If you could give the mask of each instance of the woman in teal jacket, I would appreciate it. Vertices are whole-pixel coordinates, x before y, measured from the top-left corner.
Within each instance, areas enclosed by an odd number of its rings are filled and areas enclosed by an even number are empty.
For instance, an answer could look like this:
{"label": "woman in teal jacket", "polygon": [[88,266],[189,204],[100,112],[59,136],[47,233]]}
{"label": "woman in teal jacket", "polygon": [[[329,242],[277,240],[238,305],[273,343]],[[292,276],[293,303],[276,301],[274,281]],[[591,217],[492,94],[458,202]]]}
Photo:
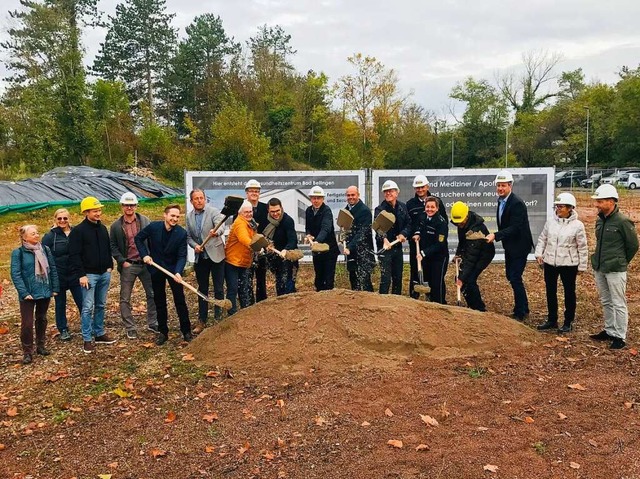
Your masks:
{"label": "woman in teal jacket", "polygon": [[20,230],[22,245],[13,251],[11,257],[11,278],[17,290],[20,305],[21,323],[21,340],[23,351],[23,364],[28,364],[32,362],[34,350],[34,337],[33,332],[35,319],[36,343],[35,353],[42,355],[51,354],[45,348],[45,341],[47,321],[46,316],[51,297],[56,295],[59,291],[59,282],[54,258],[48,247],[41,244],[38,231],[36,225],[24,225]]}

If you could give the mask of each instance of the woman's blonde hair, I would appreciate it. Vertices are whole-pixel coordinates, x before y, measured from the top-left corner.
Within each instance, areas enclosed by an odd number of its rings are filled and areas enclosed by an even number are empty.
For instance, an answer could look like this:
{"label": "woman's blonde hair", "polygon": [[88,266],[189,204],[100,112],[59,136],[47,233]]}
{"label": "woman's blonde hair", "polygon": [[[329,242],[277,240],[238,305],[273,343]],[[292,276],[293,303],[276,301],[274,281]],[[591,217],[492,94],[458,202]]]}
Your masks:
{"label": "woman's blonde hair", "polygon": [[54,227],[56,226],[57,216],[62,213],[67,213],[67,214],[69,217],[69,225],[70,223],[70,215],[68,209],[64,208],[58,208],[54,213],[53,217],[54,221],[52,226]]}
{"label": "woman's blonde hair", "polygon": [[20,235],[20,238],[23,239],[25,234],[26,234],[29,229],[33,228],[37,231],[38,230],[37,225],[33,224],[27,224],[29,225],[24,225],[20,227],[19,231]]}

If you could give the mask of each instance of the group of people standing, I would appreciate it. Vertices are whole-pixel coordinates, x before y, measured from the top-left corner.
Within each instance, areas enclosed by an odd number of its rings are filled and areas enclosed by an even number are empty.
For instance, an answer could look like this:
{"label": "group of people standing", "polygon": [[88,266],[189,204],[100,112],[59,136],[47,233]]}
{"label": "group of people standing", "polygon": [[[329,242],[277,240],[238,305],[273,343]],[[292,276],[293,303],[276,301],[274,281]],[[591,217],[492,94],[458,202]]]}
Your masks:
{"label": "group of people standing", "polygon": [[[46,314],[51,298],[55,298],[55,318],[61,341],[71,340],[66,314],[67,290],[80,311],[84,353],[93,353],[96,345],[116,342],[104,330],[105,304],[115,258],[120,276],[120,314],[127,338],[136,339],[138,334],[131,306],[131,294],[137,277],[146,291],[146,328],[157,335],[156,342],[160,346],[168,340],[167,282],[171,289],[183,339],[188,342],[208,324],[209,302],[199,297],[197,325],[192,329],[181,276],[187,263],[187,244],[195,253],[194,269],[199,292],[207,298],[212,283],[215,300],[230,300],[229,316],[238,310],[267,298],[267,271],[274,273],[277,296],[294,292],[299,263],[286,255],[299,244],[294,222],[277,197],[260,203],[260,183],[252,178],[245,185],[246,198],[240,207],[224,242],[226,216],[207,201],[204,191],[195,187],[188,197],[193,208],[186,217],[186,229],[179,226],[182,211],[178,203],[165,207],[163,220],[153,221],[137,212],[138,199],[127,191],[120,199],[122,214],[107,230],[101,219],[103,205],[94,197],[83,198],[80,207],[85,219],[73,228],[67,208],[55,211],[53,228],[41,240],[36,225],[24,225],[20,230],[21,246],[11,253],[11,276],[20,300],[23,363],[31,364],[34,354],[49,355],[45,346]],[[409,295],[418,299],[417,284],[428,283],[430,301],[446,304],[445,277],[449,262],[447,211],[440,199],[430,193],[428,178],[419,174],[413,179],[414,196],[405,203],[399,201],[399,185],[388,179],[381,188],[385,199],[372,211],[362,200],[357,186],[347,187],[345,209],[353,220],[349,229],[340,233],[352,290],[373,292],[372,273],[377,261],[380,266],[379,294],[402,294],[403,258],[402,243],[409,241],[410,272]],[[455,281],[470,308],[486,312],[477,279],[495,257],[495,242],[502,242],[505,255],[505,273],[515,296],[512,318],[523,322],[530,312],[523,274],[534,244],[525,202],[513,192],[514,176],[505,169],[494,178],[499,201],[496,210],[497,231],[490,233],[483,218],[459,200],[452,205],[450,222],[457,227],[458,245],[453,259],[457,270]],[[576,278],[587,269],[588,246],[583,223],[578,219],[575,196],[561,192],[554,201],[554,216],[546,222],[535,247],[535,258],[544,271],[548,317],[537,329],[570,333],[576,316]],[[638,250],[638,239],[634,224],[618,210],[618,193],[612,185],[599,186],[593,197],[598,213],[595,251],[590,258],[603,308],[605,329],[591,336],[593,340],[610,340],[612,350],[626,346],[628,315],[625,293],[627,266]],[[339,249],[332,210],[325,204],[325,191],[319,186],[313,186],[308,195],[311,202],[305,213],[305,241],[311,245],[316,291],[333,290]],[[558,324],[557,278],[563,283],[565,302],[563,325]],[[372,232],[373,219],[384,213],[393,219],[391,226]],[[268,239],[269,246],[257,254],[251,246],[257,233]],[[214,306],[214,321],[224,317],[221,306]]]}

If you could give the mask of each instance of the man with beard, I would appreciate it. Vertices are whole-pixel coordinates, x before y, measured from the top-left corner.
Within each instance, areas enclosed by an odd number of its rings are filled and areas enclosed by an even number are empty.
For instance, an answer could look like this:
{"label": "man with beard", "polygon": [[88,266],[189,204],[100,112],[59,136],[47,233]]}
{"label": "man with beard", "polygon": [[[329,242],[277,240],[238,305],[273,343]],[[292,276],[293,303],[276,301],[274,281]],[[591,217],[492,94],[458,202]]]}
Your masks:
{"label": "man with beard", "polygon": [[264,237],[273,243],[273,249],[279,250],[279,254],[272,251],[267,255],[267,260],[269,268],[275,275],[276,294],[279,296],[295,292],[295,274],[298,269],[298,261],[290,261],[285,259],[287,252],[297,248],[297,238],[294,221],[288,214],[283,211],[282,203],[279,199],[274,197],[269,200],[268,205],[268,223],[263,232]]}
{"label": "man with beard", "polygon": [[347,258],[347,269],[349,272],[349,277],[352,290],[373,292],[373,288],[371,276],[375,263],[373,251],[373,240],[371,231],[372,219],[372,214],[370,208],[361,200],[359,191],[356,186],[349,186],[346,191],[347,209],[353,217],[353,222],[350,231],[347,232],[346,239],[346,246],[343,251]]}

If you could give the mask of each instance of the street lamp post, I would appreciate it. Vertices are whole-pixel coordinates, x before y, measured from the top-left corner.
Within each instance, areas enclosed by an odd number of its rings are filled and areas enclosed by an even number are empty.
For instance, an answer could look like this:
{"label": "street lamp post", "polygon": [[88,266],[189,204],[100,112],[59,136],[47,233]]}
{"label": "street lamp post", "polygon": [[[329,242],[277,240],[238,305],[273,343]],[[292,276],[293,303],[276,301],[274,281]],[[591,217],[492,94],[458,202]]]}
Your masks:
{"label": "street lamp post", "polygon": [[583,107],[585,108],[587,113],[586,124],[586,142],[585,163],[585,173],[588,177],[589,152],[589,134],[590,114],[590,110],[588,106]]}
{"label": "street lamp post", "polygon": [[508,166],[508,140],[509,136],[508,134],[509,126],[507,123],[506,127],[505,132],[505,168],[509,167]]}
{"label": "street lamp post", "polygon": [[452,130],[451,143],[452,152],[451,155],[451,167],[453,170],[454,166],[454,134]]}

